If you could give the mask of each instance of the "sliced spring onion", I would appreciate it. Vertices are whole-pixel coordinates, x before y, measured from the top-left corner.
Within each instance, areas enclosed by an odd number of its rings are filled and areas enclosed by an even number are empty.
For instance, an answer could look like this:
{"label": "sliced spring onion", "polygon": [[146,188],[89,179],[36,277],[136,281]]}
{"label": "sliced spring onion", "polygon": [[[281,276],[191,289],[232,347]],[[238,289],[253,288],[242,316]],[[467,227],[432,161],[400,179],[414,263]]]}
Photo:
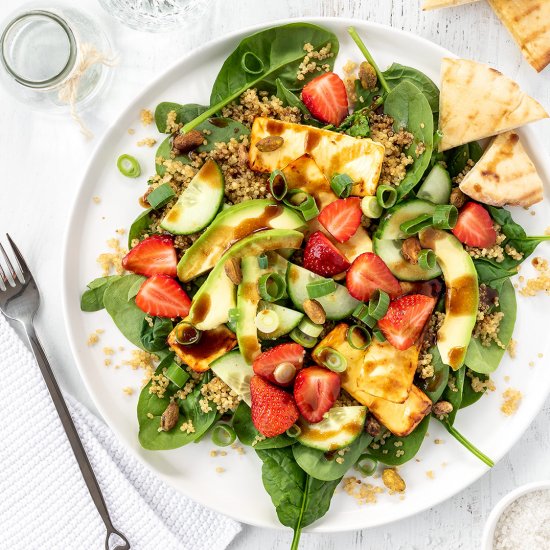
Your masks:
{"label": "sliced spring onion", "polygon": [[196,344],[201,339],[202,333],[201,331],[197,329],[194,325],[186,321],[181,321],[176,327],[175,338],[178,343],[182,345],[189,345]]}
{"label": "sliced spring onion", "polygon": [[332,279],[319,279],[307,284],[307,292],[310,299],[314,299],[329,295],[337,290],[336,282]]}
{"label": "sliced spring onion", "polygon": [[164,183],[152,191],[147,197],[147,201],[153,209],[157,210],[163,207],[175,197],[175,194],[172,188],[168,183]]}
{"label": "sliced spring onion", "polygon": [[353,325],[348,328],[346,335],[347,340],[350,346],[355,349],[362,350],[366,349],[370,344],[372,339],[371,335],[368,330],[364,327],[360,325]]}
{"label": "sliced spring onion", "polygon": [[267,269],[268,265],[268,259],[266,254],[262,254],[258,257],[258,261],[260,269]]}
{"label": "sliced spring onion", "polygon": [[267,309],[263,309],[258,312],[256,316],[255,323],[258,330],[266,334],[269,334],[273,332],[278,328],[279,324],[279,318],[275,311]]}
{"label": "sliced spring onion", "polygon": [[253,51],[248,51],[244,53],[241,59],[241,66],[244,71],[252,75],[256,75],[261,74],[264,68],[264,63]]}
{"label": "sliced spring onion", "polygon": [[229,320],[226,324],[227,328],[232,331],[232,332],[236,334],[236,322],[234,321]]}
{"label": "sliced spring onion", "polygon": [[270,192],[275,199],[279,201],[283,200],[287,193],[288,189],[286,177],[282,171],[277,169],[270,174],[269,181],[269,188]]}
{"label": "sliced spring onion", "polygon": [[418,264],[422,269],[429,270],[435,268],[437,261],[436,256],[433,250],[429,249],[424,249],[419,252],[418,257]]}
{"label": "sliced spring onion", "polygon": [[261,276],[258,282],[258,289],[262,299],[270,302],[274,302],[280,300],[285,296],[286,288],[286,283],[283,277],[276,273],[272,272],[273,273],[268,273]]}
{"label": "sliced spring onion", "polygon": [[358,305],[352,314],[353,317],[366,324],[369,328],[373,328],[376,324],[377,320],[372,317],[369,313],[369,309],[367,304],[361,304]]}
{"label": "sliced spring onion", "polygon": [[296,210],[300,211],[305,221],[309,221],[314,218],[320,213],[313,197],[309,194],[299,189],[292,189],[288,190],[282,202],[287,206]]}
{"label": "sliced spring onion", "polygon": [[457,208],[453,205],[437,205],[433,214],[433,226],[439,229],[453,229],[457,223],[458,217],[458,212]]}
{"label": "sliced spring onion", "polygon": [[376,471],[378,464],[378,460],[374,457],[367,453],[365,453],[360,456],[355,465],[355,468],[362,474],[366,476],[371,476]]}
{"label": "sliced spring onion", "polygon": [[344,372],[347,368],[347,359],[339,352],[329,347],[324,347],[319,350],[315,355],[316,360],[323,366],[334,372],[340,373]]}
{"label": "sliced spring onion", "polygon": [[119,170],[124,176],[132,178],[138,178],[141,174],[141,168],[139,163],[137,159],[132,156],[127,154],[123,154],[118,158],[117,162],[117,166]]}
{"label": "sliced spring onion", "polygon": [[380,342],[385,342],[386,340],[385,336],[384,335],[379,328],[374,328],[373,331],[373,336]]}
{"label": "sliced spring onion", "polygon": [[305,318],[299,323],[298,327],[303,333],[311,337],[316,338],[322,333],[323,329],[323,325],[316,324],[311,321],[307,318]]}
{"label": "sliced spring onion", "polygon": [[413,219],[400,224],[400,228],[406,235],[411,236],[416,234],[423,229],[432,225],[433,221],[432,216],[428,214],[423,214]]}
{"label": "sliced spring onion", "polygon": [[349,197],[353,185],[353,181],[349,175],[345,174],[339,174],[337,173],[333,175],[330,184],[331,188],[336,195],[341,198],[345,198]]}
{"label": "sliced spring onion", "polygon": [[378,290],[374,292],[369,301],[368,308],[368,312],[370,316],[378,321],[385,315],[388,309],[390,303],[390,299],[389,295],[385,292],[381,290]]}
{"label": "sliced spring onion", "polygon": [[286,430],[286,433],[289,437],[294,438],[298,437],[301,433],[302,432],[301,428],[297,424],[293,424],[291,427]]}
{"label": "sliced spring onion", "polygon": [[311,348],[315,346],[317,342],[317,338],[312,337],[308,335],[303,332],[297,327],[291,331],[289,335],[292,340],[306,348]]}
{"label": "sliced spring onion", "polygon": [[224,423],[218,423],[212,430],[212,442],[216,445],[220,447],[225,447],[231,445],[236,439],[236,433],[232,426],[228,424]]}
{"label": "sliced spring onion", "polygon": [[380,206],[385,209],[392,208],[390,207],[394,206],[397,200],[397,192],[395,188],[388,185],[380,185],[377,189],[376,198]]}
{"label": "sliced spring onion", "polygon": [[372,196],[367,196],[362,198],[361,203],[361,209],[363,214],[367,217],[373,219],[377,219],[382,215],[383,209],[379,203],[376,197]]}
{"label": "sliced spring onion", "polygon": [[190,376],[183,368],[173,361],[168,367],[164,373],[167,378],[179,388],[183,387],[190,377]]}
{"label": "sliced spring onion", "polygon": [[231,322],[233,323],[237,321],[240,315],[240,312],[238,308],[232,308],[228,310],[228,316],[229,322]]}

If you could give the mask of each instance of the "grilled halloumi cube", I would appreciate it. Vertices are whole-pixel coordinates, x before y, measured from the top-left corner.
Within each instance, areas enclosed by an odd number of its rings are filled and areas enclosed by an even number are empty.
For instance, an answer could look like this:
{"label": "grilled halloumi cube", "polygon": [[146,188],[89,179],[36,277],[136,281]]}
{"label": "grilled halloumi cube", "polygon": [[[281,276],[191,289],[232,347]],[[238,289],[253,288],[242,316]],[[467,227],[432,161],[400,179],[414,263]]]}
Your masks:
{"label": "grilled halloumi cube", "polygon": [[237,346],[237,340],[234,333],[228,329],[225,325],[221,325],[215,329],[203,331],[200,339],[197,343],[189,345],[182,345],[177,342],[176,337],[176,328],[171,332],[168,338],[168,342],[170,349],[176,353],[183,363],[189,366],[193,370],[199,372],[203,372],[208,370],[212,362]]}
{"label": "grilled halloumi cube", "polygon": [[[384,146],[367,138],[356,138],[346,135],[305,125],[290,123],[262,117],[257,117],[253,124],[250,140],[249,160],[250,168],[257,171],[269,173],[276,169],[282,169],[306,153],[309,153],[328,180],[336,173],[348,174],[354,182],[352,194],[358,196],[375,195],[385,153]],[[256,146],[259,141],[270,136],[279,136],[283,138],[283,144],[274,151],[261,152]]]}

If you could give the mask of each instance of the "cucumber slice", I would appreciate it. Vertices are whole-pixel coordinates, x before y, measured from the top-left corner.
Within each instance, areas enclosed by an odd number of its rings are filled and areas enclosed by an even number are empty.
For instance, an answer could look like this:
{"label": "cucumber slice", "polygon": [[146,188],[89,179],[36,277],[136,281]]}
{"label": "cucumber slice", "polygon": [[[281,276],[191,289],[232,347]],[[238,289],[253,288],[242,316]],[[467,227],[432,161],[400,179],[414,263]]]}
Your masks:
{"label": "cucumber slice", "polygon": [[[287,274],[287,290],[290,298],[297,309],[303,312],[303,304],[309,297],[307,290],[307,285],[313,281],[318,280],[322,280],[323,278],[299,266],[289,263]],[[337,291],[317,299],[325,311],[328,320],[339,320],[350,316],[353,311],[359,303],[359,302],[350,295],[344,286],[337,284]]]}
{"label": "cucumber slice", "polygon": [[250,380],[254,373],[252,367],[246,363],[240,352],[235,350],[225,354],[211,363],[211,369],[215,375],[219,377],[226,384],[240,396],[244,402],[251,406],[250,389]]}
{"label": "cucumber slice", "polygon": [[295,310],[265,301],[260,301],[258,305],[258,311],[266,309],[273,311],[276,313],[279,319],[279,325],[276,330],[268,334],[262,332],[258,330],[258,336],[263,340],[275,340],[288,333],[298,326],[304,317],[304,314],[296,311]]}
{"label": "cucumber slice", "polygon": [[366,417],[367,408],[363,406],[349,406],[345,407],[334,407],[328,411],[327,415],[321,422],[314,424],[309,424],[301,417],[297,423],[301,430],[300,435],[296,438],[302,445],[327,452],[341,449],[348,446],[362,433]]}
{"label": "cucumber slice", "polygon": [[224,179],[222,171],[214,160],[209,159],[194,177],[178,199],[176,203],[159,224],[162,228],[176,235],[186,235],[196,233],[209,225],[216,216],[222,203],[224,195]]}
{"label": "cucumber slice", "polygon": [[439,164],[435,164],[425,180],[420,187],[417,193],[418,199],[426,200],[436,204],[448,204],[450,197],[452,185],[451,178],[447,170]]}
{"label": "cucumber slice", "polygon": [[375,253],[382,258],[392,273],[399,279],[405,281],[429,280],[441,276],[441,268],[437,265],[432,269],[426,270],[405,260],[401,253],[402,241],[408,237],[400,229],[401,224],[424,214],[433,214],[436,205],[426,201],[416,199],[400,204],[390,209],[382,219],[373,239],[373,248]]}

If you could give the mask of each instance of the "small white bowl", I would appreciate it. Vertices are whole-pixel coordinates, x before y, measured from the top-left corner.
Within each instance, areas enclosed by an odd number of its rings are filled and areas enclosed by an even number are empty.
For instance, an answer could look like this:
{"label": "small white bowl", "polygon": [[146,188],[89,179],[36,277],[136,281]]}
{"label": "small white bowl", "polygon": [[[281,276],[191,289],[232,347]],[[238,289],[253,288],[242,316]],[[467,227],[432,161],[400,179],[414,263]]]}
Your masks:
{"label": "small white bowl", "polygon": [[502,514],[507,507],[513,502],[524,495],[542,489],[550,489],[550,481],[541,481],[527,484],[519,487],[508,494],[498,502],[489,515],[485,525],[482,537],[482,543],[481,550],[493,550],[494,537],[495,529]]}

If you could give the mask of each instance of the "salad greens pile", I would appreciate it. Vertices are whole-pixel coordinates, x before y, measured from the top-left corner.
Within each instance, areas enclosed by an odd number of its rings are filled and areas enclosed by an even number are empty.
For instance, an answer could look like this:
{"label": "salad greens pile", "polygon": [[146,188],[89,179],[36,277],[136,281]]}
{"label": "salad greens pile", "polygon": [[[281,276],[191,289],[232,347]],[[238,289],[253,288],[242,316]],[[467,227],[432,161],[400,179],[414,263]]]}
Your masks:
{"label": "salad greens pile", "polygon": [[[431,343],[433,375],[427,379],[415,374],[414,383],[429,404],[411,429],[391,434],[373,401],[363,402],[352,387],[357,354],[395,345],[386,321],[396,298],[382,283],[372,296],[359,297],[348,274],[345,286],[330,275],[311,272],[294,251],[300,248],[307,223],[320,212],[313,200],[313,214],[303,206],[310,196],[306,191],[289,191],[284,170],[273,171],[271,191],[277,177],[285,184],[280,202],[268,200],[222,206],[225,185],[221,171],[200,172],[168,213],[164,204],[144,210],[130,226],[129,247],[153,238],[156,255],[175,263],[175,254],[166,230],[151,236],[152,223],[178,207],[191,216],[200,240],[185,252],[177,272],[185,286],[175,282],[175,267],[152,274],[135,266],[128,254],[124,267],[132,273],[102,277],[90,282],[80,301],[83,312],[106,310],[122,334],[139,349],[156,354],[160,361],[153,377],[141,391],[137,408],[140,445],[149,450],[171,450],[201,439],[210,432],[221,445],[236,440],[254,449],[262,463],[262,480],[282,524],[294,530],[293,550],[298,547],[301,530],[325,515],[334,492],[346,472],[366,459],[395,467],[416,457],[434,415],[453,436],[489,466],[493,462],[463,437],[454,426],[458,411],[477,402],[484,393],[476,389],[498,366],[513,333],[516,316],[516,299],[511,277],[545,237],[529,237],[505,209],[488,206],[486,210],[507,238],[501,246],[512,245],[522,258],[505,255],[503,262],[482,257],[472,260],[451,232],[457,223],[457,210],[451,202],[452,179],[483,154],[477,141],[443,153],[437,152],[441,135],[438,128],[439,90],[429,77],[414,68],[395,63],[382,72],[354,29],[349,33],[376,74],[378,85],[366,90],[359,79],[355,82],[356,102],[351,113],[337,126],[314,117],[300,96],[302,89],[320,73],[313,72],[297,77],[307,43],[317,50],[329,46],[333,56],[325,60],[331,72],[340,45],[337,36],[325,28],[305,23],[294,23],[261,31],[243,39],[225,61],[215,81],[208,106],[162,102],[156,107],[155,120],[159,132],[169,134],[157,149],[156,158],[171,158],[173,136],[166,123],[171,113],[184,134],[196,128],[208,137],[195,151],[208,154],[219,143],[250,134],[250,128],[238,121],[221,116],[221,110],[251,88],[275,94],[283,104],[299,109],[303,124],[361,139],[370,137],[369,117],[374,111],[392,117],[395,133],[405,129],[413,138],[404,153],[413,159],[398,187],[381,186],[376,197],[365,197],[363,212],[369,219],[375,254],[397,285],[407,283],[429,304],[429,312],[446,312],[441,282],[425,287],[442,276],[447,285],[465,275],[473,282],[475,301],[470,308],[462,360],[455,365],[437,341]],[[254,353],[250,340],[265,354],[282,344],[297,346],[302,353],[299,365],[290,361],[291,372],[298,371],[294,393],[300,412],[282,432],[268,437],[258,429],[257,403],[250,380],[259,373],[243,358]],[[360,402],[361,406],[336,406],[321,414],[323,421],[309,422],[298,398],[298,378],[314,367],[301,369],[303,360],[310,361],[312,357],[335,382]],[[471,335],[478,308],[478,284],[491,288],[496,296],[486,311],[503,313],[497,340],[486,344]],[[242,398],[235,410],[221,414],[213,401],[205,402],[204,388],[217,375]],[[153,314],[156,300],[170,289],[181,314]],[[408,238],[418,239],[423,249],[415,266],[402,257],[401,248]],[[355,204],[349,194],[353,180],[339,177],[332,184],[340,199]],[[278,226],[245,217],[252,207],[281,220]],[[231,229],[245,222],[251,226],[238,247],[232,249]],[[275,380],[268,390],[270,400],[295,399]],[[200,267],[201,252],[207,248],[219,267],[207,273]],[[199,378],[191,366],[200,352],[210,366]],[[349,323],[345,340],[327,344],[342,323]],[[364,430],[368,408],[378,421],[378,430]],[[467,267],[463,271],[448,264],[449,248]],[[444,403],[451,408],[443,415],[430,414],[431,403]],[[189,152],[179,152],[174,159],[187,165],[194,161]],[[321,305],[321,317],[312,323],[311,301]],[[214,332],[226,342],[221,352],[211,340]],[[166,385],[163,392],[150,391],[160,378]],[[164,176],[166,167],[156,163],[156,174]],[[191,392],[181,393],[193,376]],[[349,421],[352,407],[360,420]],[[335,409],[348,420],[337,421]],[[355,257],[344,268],[354,270]],[[173,421],[165,417],[170,406]],[[170,227],[183,227],[177,219]],[[288,390],[293,381],[280,384]],[[252,281],[253,291],[243,285]],[[342,439],[347,428],[352,435]]]}

